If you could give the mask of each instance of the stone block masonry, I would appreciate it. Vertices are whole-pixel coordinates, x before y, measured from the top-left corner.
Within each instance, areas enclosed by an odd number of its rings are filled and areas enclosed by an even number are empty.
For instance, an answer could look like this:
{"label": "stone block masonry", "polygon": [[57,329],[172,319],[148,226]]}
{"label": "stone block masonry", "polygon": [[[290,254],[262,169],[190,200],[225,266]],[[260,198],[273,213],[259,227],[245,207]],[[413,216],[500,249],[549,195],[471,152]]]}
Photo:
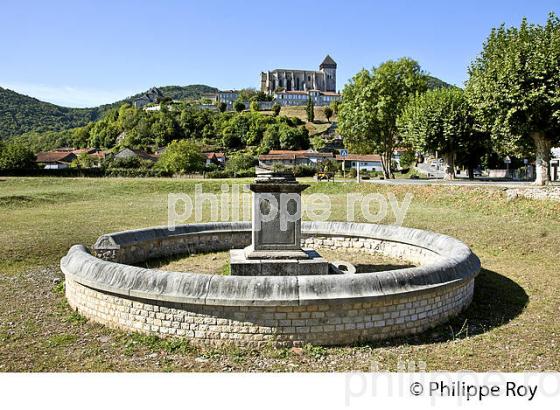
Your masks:
{"label": "stone block masonry", "polygon": [[298,346],[308,343],[320,345],[342,345],[420,333],[447,320],[468,306],[472,299],[475,279],[417,294],[402,294],[353,303],[339,303],[335,301],[301,306],[273,306],[265,307],[204,305],[160,302],[146,299],[128,298],[90,288],[67,278],[66,285],[66,296],[71,306],[85,316],[95,321],[114,328],[162,336],[185,336],[196,342],[212,344],[230,343],[240,345],[261,346],[265,345],[288,346]]}

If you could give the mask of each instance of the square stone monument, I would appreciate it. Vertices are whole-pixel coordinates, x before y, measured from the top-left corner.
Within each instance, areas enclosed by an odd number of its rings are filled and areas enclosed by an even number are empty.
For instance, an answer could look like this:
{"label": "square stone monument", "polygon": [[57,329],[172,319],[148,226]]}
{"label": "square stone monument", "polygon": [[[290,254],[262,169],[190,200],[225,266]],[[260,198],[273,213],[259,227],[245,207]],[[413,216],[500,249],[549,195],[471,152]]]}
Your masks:
{"label": "square stone monument", "polygon": [[230,251],[230,258],[231,274],[249,276],[306,275],[329,274],[329,264],[314,249],[301,249],[301,192],[306,189],[308,185],[298,183],[292,174],[269,173],[259,176],[249,187],[253,194],[252,244],[244,249],[235,249]]}

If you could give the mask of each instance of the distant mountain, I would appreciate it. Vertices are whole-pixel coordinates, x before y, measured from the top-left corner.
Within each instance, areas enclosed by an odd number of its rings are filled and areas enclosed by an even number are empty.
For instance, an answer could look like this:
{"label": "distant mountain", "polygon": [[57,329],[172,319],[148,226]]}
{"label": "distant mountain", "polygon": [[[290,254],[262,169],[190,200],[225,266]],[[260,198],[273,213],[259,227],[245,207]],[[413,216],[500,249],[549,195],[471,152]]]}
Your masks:
{"label": "distant mountain", "polygon": [[[41,132],[46,131],[57,131],[82,126],[92,121],[99,119],[105,111],[117,107],[126,102],[131,103],[136,99],[144,95],[147,91],[113,103],[91,108],[68,108],[49,103],[0,87],[0,139],[33,131]],[[216,93],[219,89],[205,85],[189,85],[185,86],[168,86],[158,87],[164,96],[176,100],[198,99],[207,95]]]}

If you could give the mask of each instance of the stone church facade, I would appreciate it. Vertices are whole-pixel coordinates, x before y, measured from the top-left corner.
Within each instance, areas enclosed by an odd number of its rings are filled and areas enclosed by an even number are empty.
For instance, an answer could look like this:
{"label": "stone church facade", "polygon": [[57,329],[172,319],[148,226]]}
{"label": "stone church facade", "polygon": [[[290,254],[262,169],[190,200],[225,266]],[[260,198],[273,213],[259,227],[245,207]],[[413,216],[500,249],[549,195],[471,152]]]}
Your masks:
{"label": "stone church facade", "polygon": [[319,67],[319,71],[306,70],[278,69],[261,73],[261,91],[271,95],[276,92],[307,91],[316,90],[322,92],[336,93],[336,74],[337,64],[328,54]]}

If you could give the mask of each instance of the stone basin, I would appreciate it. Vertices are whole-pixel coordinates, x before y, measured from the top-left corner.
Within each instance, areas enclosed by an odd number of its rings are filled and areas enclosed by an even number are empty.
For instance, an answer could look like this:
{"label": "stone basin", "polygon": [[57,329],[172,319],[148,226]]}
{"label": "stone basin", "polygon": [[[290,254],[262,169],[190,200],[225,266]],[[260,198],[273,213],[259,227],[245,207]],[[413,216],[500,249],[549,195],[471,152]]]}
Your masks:
{"label": "stone basin", "polygon": [[381,254],[411,262],[418,266],[388,271],[356,274],[273,276],[230,276],[202,274],[194,272],[169,272],[130,266],[152,258],[245,248],[251,243],[251,222],[235,222],[181,225],[171,232],[165,226],[113,233],[101,236],[90,252],[82,245],[74,245],[61,261],[61,268],[66,278],[66,297],[73,308],[90,319],[111,327],[157,335],[186,337],[194,342],[218,344],[295,346],[309,343],[323,345],[340,345],[377,340],[420,333],[447,320],[467,307],[472,299],[475,278],[480,269],[480,261],[465,244],[451,237],[431,232],[397,226],[341,222],[302,222],[302,247],[350,248],[359,252]]}

